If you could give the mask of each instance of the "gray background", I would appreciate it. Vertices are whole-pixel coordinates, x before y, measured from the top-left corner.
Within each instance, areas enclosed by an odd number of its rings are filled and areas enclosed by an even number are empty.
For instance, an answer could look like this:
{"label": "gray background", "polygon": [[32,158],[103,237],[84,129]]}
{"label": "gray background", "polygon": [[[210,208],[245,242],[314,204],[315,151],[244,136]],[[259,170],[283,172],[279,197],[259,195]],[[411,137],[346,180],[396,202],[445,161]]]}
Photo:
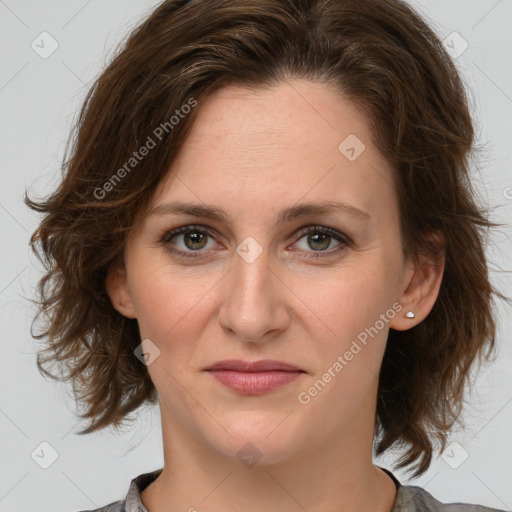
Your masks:
{"label": "gray background", "polygon": [[[0,199],[1,253],[0,284],[0,324],[2,331],[0,381],[0,511],[70,512],[98,507],[124,497],[132,477],[163,466],[159,410],[144,408],[133,415],[136,427],[118,433],[109,430],[84,436],[75,435],[80,426],[68,386],[43,379],[35,367],[35,355],[39,345],[30,338],[29,329],[34,307],[24,298],[31,297],[42,267],[28,249],[28,239],[39,219],[21,202],[25,188],[39,197],[53,189],[60,176],[59,166],[71,124],[90,83],[102,67],[115,44],[159,2],[138,0],[44,0],[0,0],[0,113],[1,174]],[[506,294],[512,291],[512,277],[499,269],[512,270],[512,248],[509,234],[512,215],[511,127],[512,101],[512,73],[510,69],[512,5],[511,0],[423,0],[412,2],[428,18],[443,40],[456,30],[463,39],[455,40],[454,51],[462,51],[464,39],[469,46],[456,60],[470,89],[472,107],[477,124],[478,141],[485,148],[474,180],[483,200],[496,207],[493,218],[508,225],[496,234],[488,251],[493,263],[493,279]],[[498,310],[498,346],[496,362],[482,367],[464,413],[465,429],[455,429],[448,448],[423,477],[412,481],[399,471],[395,473],[403,482],[422,486],[440,500],[471,502],[508,510],[512,507],[512,474],[510,432],[512,421],[512,371],[511,310],[501,305]],[[30,46],[45,30],[59,43],[56,51],[44,60]],[[392,453],[377,462],[391,469]],[[58,457],[46,470],[40,466],[51,462],[52,448]],[[49,50],[51,41],[47,39],[44,47]]]}

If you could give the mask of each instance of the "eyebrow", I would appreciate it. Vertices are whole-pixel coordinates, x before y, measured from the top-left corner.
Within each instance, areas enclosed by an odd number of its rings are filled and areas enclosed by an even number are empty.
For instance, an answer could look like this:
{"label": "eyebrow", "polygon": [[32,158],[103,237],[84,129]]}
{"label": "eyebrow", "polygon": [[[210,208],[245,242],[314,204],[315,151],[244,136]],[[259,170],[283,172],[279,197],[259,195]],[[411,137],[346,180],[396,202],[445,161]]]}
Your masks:
{"label": "eyebrow", "polygon": [[[323,215],[331,213],[337,213],[346,216],[364,221],[371,221],[371,216],[367,213],[349,204],[336,201],[327,201],[318,203],[304,203],[287,208],[279,213],[277,219],[277,223],[286,222],[292,222],[293,220],[316,215]],[[147,217],[155,216],[178,215],[188,215],[200,218],[204,218],[221,222],[229,223],[229,217],[227,213],[221,209],[212,205],[204,204],[195,204],[179,202],[169,202],[157,206],[147,213]]]}

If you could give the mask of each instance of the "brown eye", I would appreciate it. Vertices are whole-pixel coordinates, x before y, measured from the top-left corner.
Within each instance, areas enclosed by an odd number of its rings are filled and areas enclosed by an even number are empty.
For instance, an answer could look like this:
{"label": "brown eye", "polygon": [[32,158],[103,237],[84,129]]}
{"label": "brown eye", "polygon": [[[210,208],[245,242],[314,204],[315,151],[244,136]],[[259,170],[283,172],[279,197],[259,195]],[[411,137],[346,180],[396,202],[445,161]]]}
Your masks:
{"label": "brown eye", "polygon": [[196,231],[191,231],[193,232],[188,232],[183,234],[183,239],[185,244],[189,249],[194,250],[202,249],[206,244],[208,234],[201,233]]}
{"label": "brown eye", "polygon": [[[306,256],[315,258],[332,255],[345,248],[350,242],[349,238],[330,228],[318,226],[311,226],[300,232],[303,236],[298,240],[306,239],[306,243],[299,249],[307,253],[313,253],[313,254]],[[333,240],[339,242],[334,246],[333,250],[328,250],[331,246]],[[326,251],[326,254],[319,254]]]}
{"label": "brown eye", "polygon": [[[209,249],[204,249],[208,245],[208,240],[213,238],[213,235],[206,229],[193,226],[186,226],[166,232],[160,241],[166,248],[170,252],[184,258],[193,258],[200,257],[201,253],[205,253]],[[214,249],[215,244],[213,240],[210,249]]]}
{"label": "brown eye", "polygon": [[314,249],[323,250],[327,249],[329,247],[331,240],[331,236],[327,234],[323,233],[316,233],[312,234],[307,234],[307,241],[310,247]]}

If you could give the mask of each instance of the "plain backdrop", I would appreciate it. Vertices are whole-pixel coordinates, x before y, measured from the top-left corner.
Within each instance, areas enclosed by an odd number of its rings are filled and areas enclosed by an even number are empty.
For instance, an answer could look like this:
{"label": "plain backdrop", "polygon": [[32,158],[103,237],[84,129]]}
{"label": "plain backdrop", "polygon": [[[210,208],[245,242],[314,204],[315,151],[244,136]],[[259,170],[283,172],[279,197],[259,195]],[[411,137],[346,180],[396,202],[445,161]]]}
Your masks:
{"label": "plain backdrop", "polygon": [[[60,178],[60,166],[70,127],[90,83],[104,65],[110,50],[159,2],[140,0],[0,0],[0,169],[0,224],[1,228],[0,307],[1,344],[0,373],[0,512],[72,512],[99,507],[125,497],[132,477],[163,466],[159,409],[143,407],[133,415],[133,428],[117,432],[109,429],[81,437],[75,433],[86,424],[79,422],[68,385],[46,380],[37,372],[35,354],[39,345],[30,337],[29,326],[35,312],[27,297],[31,298],[42,268],[28,248],[28,240],[39,219],[22,202],[25,189],[39,197],[51,191]],[[495,235],[488,250],[493,280],[505,294],[512,292],[512,247],[510,236],[512,213],[512,124],[512,72],[510,68],[512,47],[512,2],[508,0],[414,0],[415,4],[450,48],[468,86],[479,141],[484,148],[473,177],[483,200],[494,208],[493,219],[508,224]],[[510,437],[512,418],[512,376],[511,309],[499,304],[496,361],[480,369],[463,415],[465,426],[454,431],[448,449],[434,460],[428,472],[416,480],[399,471],[394,472],[402,482],[422,486],[440,500],[470,502],[512,510],[512,451]],[[389,453],[377,462],[390,469],[398,453]]]}

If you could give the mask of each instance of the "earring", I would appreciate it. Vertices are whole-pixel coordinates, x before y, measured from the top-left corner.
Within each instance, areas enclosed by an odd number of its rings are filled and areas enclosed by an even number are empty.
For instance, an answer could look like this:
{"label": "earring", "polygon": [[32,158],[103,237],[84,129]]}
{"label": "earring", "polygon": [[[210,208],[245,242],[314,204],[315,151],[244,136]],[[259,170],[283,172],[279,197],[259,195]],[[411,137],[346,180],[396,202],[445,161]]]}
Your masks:
{"label": "earring", "polygon": [[409,311],[404,314],[404,315],[406,318],[410,318],[411,319],[415,318],[415,315],[413,311]]}

